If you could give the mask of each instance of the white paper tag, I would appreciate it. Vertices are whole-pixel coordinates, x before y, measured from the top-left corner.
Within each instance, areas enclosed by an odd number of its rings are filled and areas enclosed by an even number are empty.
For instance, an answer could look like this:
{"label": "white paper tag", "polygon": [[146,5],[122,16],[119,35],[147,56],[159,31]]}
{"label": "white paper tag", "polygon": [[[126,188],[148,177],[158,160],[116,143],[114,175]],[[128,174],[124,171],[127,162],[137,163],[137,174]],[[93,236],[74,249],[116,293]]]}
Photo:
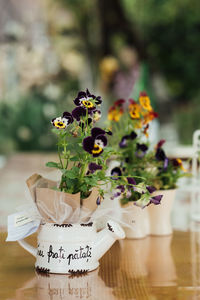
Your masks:
{"label": "white paper tag", "polygon": [[33,218],[30,217],[24,214],[18,214],[20,215],[16,215],[15,218],[14,226],[16,227],[21,226],[30,222],[33,221]]}
{"label": "white paper tag", "polygon": [[36,219],[35,220],[31,217],[27,216],[27,213],[25,212],[19,212],[21,213],[16,213],[8,216],[8,235],[6,241],[15,241],[23,239],[28,236],[36,232],[40,224],[40,220]]}

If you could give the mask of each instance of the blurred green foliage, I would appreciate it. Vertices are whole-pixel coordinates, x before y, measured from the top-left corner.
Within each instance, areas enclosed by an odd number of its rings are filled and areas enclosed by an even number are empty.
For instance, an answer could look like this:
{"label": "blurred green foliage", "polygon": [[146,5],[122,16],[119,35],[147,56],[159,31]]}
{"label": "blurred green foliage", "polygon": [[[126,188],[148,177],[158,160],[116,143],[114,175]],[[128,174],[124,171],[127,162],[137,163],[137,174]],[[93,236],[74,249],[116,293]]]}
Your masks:
{"label": "blurred green foliage", "polygon": [[[59,98],[55,100],[45,91],[45,86],[37,87],[32,88],[27,95],[25,95],[15,102],[6,100],[0,102],[0,153],[8,154],[8,153],[16,150],[23,151],[51,151],[56,149],[56,141],[50,130],[51,128],[51,119],[60,115],[65,111],[69,110],[72,104],[71,101],[74,96],[71,92],[71,88],[77,90],[77,80],[68,80],[64,83],[62,79],[59,84],[63,84]],[[52,89],[50,91],[53,95]]]}
{"label": "blurred green foliage", "polygon": [[200,38],[199,32],[200,26],[200,2],[195,0],[163,0],[159,1],[155,0],[123,0],[124,6],[129,17],[129,18],[137,28],[139,34],[145,42],[147,53],[151,60],[151,64],[161,72],[162,72],[167,80],[170,91],[173,98],[180,102],[184,101],[187,102],[193,98],[200,89],[198,75],[200,67],[200,50],[199,52]]}
{"label": "blurred green foliage", "polygon": [[186,104],[179,109],[177,109],[177,113],[174,114],[174,120],[176,125],[176,129],[178,130],[180,142],[183,144],[186,144],[191,145],[192,143],[192,136],[194,131],[198,129],[200,129],[200,96],[190,101],[192,102]]}

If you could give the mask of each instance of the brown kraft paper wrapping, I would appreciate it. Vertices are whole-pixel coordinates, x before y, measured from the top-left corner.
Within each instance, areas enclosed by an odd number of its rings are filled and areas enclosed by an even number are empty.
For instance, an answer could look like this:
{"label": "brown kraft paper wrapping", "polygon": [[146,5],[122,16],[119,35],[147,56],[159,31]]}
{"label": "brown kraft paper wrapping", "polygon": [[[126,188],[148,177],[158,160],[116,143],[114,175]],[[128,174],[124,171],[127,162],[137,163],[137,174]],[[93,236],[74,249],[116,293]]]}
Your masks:
{"label": "brown kraft paper wrapping", "polygon": [[[69,205],[72,210],[72,214],[76,209],[80,208],[80,214],[82,209],[88,212],[87,220],[92,213],[96,210],[97,206],[96,202],[99,196],[99,192],[97,187],[93,188],[89,197],[81,201],[80,197],[80,193],[75,194],[71,194],[55,190],[53,188],[57,187],[57,183],[48,179],[44,178],[38,174],[34,174],[29,178],[28,178],[26,182],[32,197],[33,201],[34,201],[41,216],[46,222],[54,222],[53,219],[55,220],[59,219],[59,215],[63,214],[65,204]],[[64,219],[63,222],[67,222],[67,219]],[[86,222],[86,219],[81,221]]]}

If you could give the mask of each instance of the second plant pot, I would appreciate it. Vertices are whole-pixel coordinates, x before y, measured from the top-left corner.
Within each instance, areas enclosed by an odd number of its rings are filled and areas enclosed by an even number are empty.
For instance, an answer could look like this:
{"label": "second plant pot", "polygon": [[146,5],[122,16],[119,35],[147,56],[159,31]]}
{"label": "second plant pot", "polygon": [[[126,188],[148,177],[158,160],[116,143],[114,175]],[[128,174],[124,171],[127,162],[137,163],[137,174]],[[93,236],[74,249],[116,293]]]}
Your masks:
{"label": "second plant pot", "polygon": [[172,189],[168,190],[158,190],[151,195],[155,196],[159,195],[163,195],[163,197],[160,205],[150,205],[147,209],[149,217],[150,230],[150,234],[153,235],[168,235],[172,234],[171,216],[171,212],[174,200],[175,199],[176,189]]}
{"label": "second plant pot", "polygon": [[125,235],[126,233],[126,238],[131,239],[136,239],[143,238],[149,235],[149,220],[148,211],[146,208],[142,209],[143,208],[136,206],[132,201],[127,204],[122,206],[127,209],[127,213],[123,215],[123,222],[127,224],[128,226],[124,227]]}

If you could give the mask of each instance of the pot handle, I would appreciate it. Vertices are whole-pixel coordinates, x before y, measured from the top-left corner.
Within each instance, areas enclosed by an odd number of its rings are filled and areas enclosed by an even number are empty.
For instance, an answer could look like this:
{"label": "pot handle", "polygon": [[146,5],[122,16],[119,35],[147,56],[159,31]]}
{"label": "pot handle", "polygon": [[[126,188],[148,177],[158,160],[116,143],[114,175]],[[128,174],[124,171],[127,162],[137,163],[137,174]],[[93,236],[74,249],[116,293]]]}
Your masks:
{"label": "pot handle", "polygon": [[23,248],[35,257],[36,257],[37,253],[37,248],[34,247],[29,244],[22,239],[23,240],[18,240],[18,242],[22,248]]}

